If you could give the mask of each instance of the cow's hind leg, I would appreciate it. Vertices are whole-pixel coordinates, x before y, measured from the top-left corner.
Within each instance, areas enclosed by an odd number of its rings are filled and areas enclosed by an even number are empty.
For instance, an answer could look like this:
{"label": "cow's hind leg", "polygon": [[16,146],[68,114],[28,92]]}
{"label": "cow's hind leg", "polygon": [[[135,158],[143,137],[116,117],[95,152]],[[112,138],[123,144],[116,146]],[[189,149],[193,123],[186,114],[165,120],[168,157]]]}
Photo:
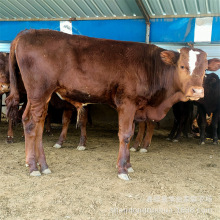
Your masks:
{"label": "cow's hind leg", "polygon": [[117,164],[118,172],[118,177],[123,180],[129,180],[128,172],[131,168],[130,159],[130,153],[129,146],[130,140],[133,135],[134,131],[134,125],[133,123],[135,111],[135,106],[130,103],[128,103],[118,108],[119,124],[119,130],[118,134],[120,143],[119,147],[119,151]]}
{"label": "cow's hind leg", "polygon": [[72,112],[74,110],[70,109],[66,110],[66,108],[63,112],[62,121],[62,130],[58,140],[54,146],[52,147],[57,148],[61,148],[63,143],[64,142],[66,138],[69,125],[69,124],[71,120]]}
{"label": "cow's hind leg", "polygon": [[47,114],[47,110],[48,104],[44,104],[46,105],[42,108],[42,114],[38,123],[37,124],[38,128],[37,126],[36,141],[35,147],[37,154],[37,162],[40,167],[40,171],[44,174],[50,174],[51,172],[46,162],[46,159],[43,147],[42,139],[44,128],[45,119]]}
{"label": "cow's hind leg", "polygon": [[42,174],[43,173],[50,173],[50,171],[46,162],[46,160],[43,148],[42,142],[42,138],[44,123],[47,111],[47,104],[43,105],[39,103],[37,110],[37,116],[33,113],[36,113],[30,108],[32,108],[30,103],[29,100],[22,118],[24,130],[25,138],[26,163],[29,167],[30,175],[33,176],[40,176],[41,174],[38,169],[37,164],[37,163],[40,165]]}
{"label": "cow's hind leg", "polygon": [[22,117],[24,131],[25,137],[25,144],[26,162],[26,166],[30,167],[29,168],[30,174],[32,176],[39,176],[42,174],[38,171],[37,162],[37,161],[35,149],[35,144],[36,128],[36,124],[33,120],[33,118],[31,115],[30,108],[30,102],[28,102],[26,108]]}

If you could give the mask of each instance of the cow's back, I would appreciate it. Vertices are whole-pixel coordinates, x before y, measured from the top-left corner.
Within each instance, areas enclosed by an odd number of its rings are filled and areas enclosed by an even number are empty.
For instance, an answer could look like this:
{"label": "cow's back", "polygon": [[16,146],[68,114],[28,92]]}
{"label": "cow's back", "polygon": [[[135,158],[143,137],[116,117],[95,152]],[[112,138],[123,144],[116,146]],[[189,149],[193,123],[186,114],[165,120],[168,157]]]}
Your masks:
{"label": "cow's back", "polygon": [[[45,88],[56,90],[59,89],[59,93],[64,97],[68,96],[70,98],[80,102],[112,102],[112,100],[118,93],[122,93],[134,99],[136,95],[145,96],[147,92],[151,92],[147,84],[155,84],[161,77],[155,77],[160,71],[155,71],[156,66],[158,68],[162,65],[162,61],[159,60],[157,64],[155,62],[155,57],[157,57],[161,50],[154,45],[149,45],[138,43],[91,38],[83,36],[65,34],[61,32],[46,30],[29,30],[21,33],[18,37],[18,41],[16,51],[17,60],[22,73],[26,86],[38,86],[40,91],[45,91]],[[34,83],[30,84],[30,74],[33,81],[38,82],[44,82],[44,84]],[[153,85],[150,86],[152,91]]]}

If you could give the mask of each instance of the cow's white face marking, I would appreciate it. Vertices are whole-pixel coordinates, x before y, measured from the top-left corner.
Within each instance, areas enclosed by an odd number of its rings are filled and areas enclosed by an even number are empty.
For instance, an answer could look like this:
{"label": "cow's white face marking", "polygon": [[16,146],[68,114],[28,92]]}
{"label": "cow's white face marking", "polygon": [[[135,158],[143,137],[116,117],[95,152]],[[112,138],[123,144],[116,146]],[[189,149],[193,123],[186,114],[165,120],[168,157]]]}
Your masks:
{"label": "cow's white face marking", "polygon": [[190,50],[189,53],[189,66],[190,74],[191,76],[195,68],[195,64],[197,60],[197,55],[201,53],[197,51]]}

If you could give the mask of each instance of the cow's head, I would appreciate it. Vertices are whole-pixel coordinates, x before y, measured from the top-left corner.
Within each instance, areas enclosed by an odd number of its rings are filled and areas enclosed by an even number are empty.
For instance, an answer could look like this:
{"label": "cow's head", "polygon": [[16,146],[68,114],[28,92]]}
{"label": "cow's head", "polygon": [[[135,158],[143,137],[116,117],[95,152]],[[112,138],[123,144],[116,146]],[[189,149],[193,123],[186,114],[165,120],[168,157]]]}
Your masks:
{"label": "cow's head", "polygon": [[176,69],[175,76],[174,74],[174,79],[175,85],[177,90],[181,90],[182,92],[185,96],[186,97],[191,100],[199,100],[197,99],[204,97],[203,80],[205,73],[205,71],[208,67],[207,55],[204,51],[197,49],[193,48],[189,48],[183,47],[178,55],[175,52],[171,51],[165,51],[161,52],[161,57],[162,59],[166,64],[175,65]]}
{"label": "cow's head", "polygon": [[205,74],[205,70],[215,71],[220,68],[220,60],[215,58],[207,61],[207,54],[203,51],[199,49],[193,48],[189,48],[185,47],[181,49],[179,54],[173,51],[161,51],[161,57],[164,63],[168,65],[173,65],[176,67],[175,80],[175,84],[178,90],[179,88],[186,97],[191,100],[197,100],[200,98],[204,97],[203,79]]}
{"label": "cow's head", "polygon": [[0,53],[0,94],[2,94],[6,92],[9,92],[9,65],[8,67],[9,54],[5,53]]}

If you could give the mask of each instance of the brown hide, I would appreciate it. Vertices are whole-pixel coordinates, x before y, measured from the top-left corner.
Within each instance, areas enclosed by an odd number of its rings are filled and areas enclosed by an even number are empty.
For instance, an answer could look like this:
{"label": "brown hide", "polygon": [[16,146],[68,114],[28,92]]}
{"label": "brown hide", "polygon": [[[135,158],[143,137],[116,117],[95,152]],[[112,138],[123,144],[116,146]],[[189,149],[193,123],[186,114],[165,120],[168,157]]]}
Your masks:
{"label": "brown hide", "polygon": [[0,52],[0,94],[2,94],[8,92],[9,92],[9,74],[8,59],[9,55],[8,53],[4,53]]}
{"label": "brown hide", "polygon": [[[60,98],[58,98],[56,94],[53,94],[52,98],[51,99],[51,103],[54,107],[58,109],[60,108],[64,109],[63,118],[63,125],[61,134],[58,141],[57,142],[59,145],[61,147],[66,138],[68,127],[74,107],[69,103],[65,101],[60,100]],[[20,108],[19,113],[16,117],[17,118],[13,118],[9,117],[9,121],[7,135],[7,143],[13,143],[14,139],[13,125],[17,123],[19,121],[21,121],[21,117],[23,113],[27,103],[26,92],[24,88],[23,83],[20,77],[17,78],[17,83],[19,92],[20,100],[20,104],[23,103],[22,108]],[[9,92],[10,85],[9,78],[9,53],[1,53],[0,51],[0,94],[2,94],[6,92]],[[85,147],[86,143],[86,133],[87,113],[87,109],[84,116],[83,114],[80,118],[80,124],[78,125],[81,129],[81,131],[80,142],[78,146],[82,146]],[[47,121],[46,128],[46,132],[49,132],[47,128],[50,128],[50,123],[48,119]],[[17,73],[19,77],[20,76],[18,71]],[[49,114],[51,113],[50,111]]]}
{"label": "brown hide", "polygon": [[[10,95],[7,100],[7,105],[9,109],[9,113],[18,100],[18,95],[16,91],[16,79],[14,71],[14,65],[18,64],[27,93],[28,99],[27,107],[23,116],[24,130],[25,128],[26,161],[29,165],[31,174],[36,173],[38,169],[36,164],[36,160],[40,164],[42,173],[48,173],[48,166],[46,162],[42,144],[42,134],[44,121],[47,109],[47,105],[53,92],[57,92],[62,98],[79,108],[84,104],[89,103],[106,103],[116,108],[118,112],[119,120],[119,137],[120,145],[117,166],[120,179],[128,179],[127,172],[131,167],[129,149],[129,142],[134,131],[133,120],[145,120],[148,118],[152,120],[160,120],[164,117],[171,106],[176,102],[181,100],[185,101],[189,99],[195,100],[203,97],[203,90],[202,83],[205,70],[207,66],[206,53],[201,50],[196,49],[182,48],[180,53],[171,51],[167,51],[154,45],[150,45],[139,43],[108,40],[91,38],[82,36],[74,36],[55,31],[45,30],[30,30],[22,32],[16,37],[11,46],[10,59],[10,81],[12,86]],[[196,59],[195,68],[191,76],[189,73],[189,52],[197,52]]]}
{"label": "brown hide", "polygon": [[[170,52],[171,59],[168,54],[166,60],[172,59],[172,66],[168,61],[165,65],[160,58],[160,52],[167,53],[164,50],[153,45],[138,44],[136,43],[105,40],[96,39],[79,36],[74,36],[52,31],[30,31],[21,34],[16,50],[18,61],[27,90],[30,91],[30,96],[49,99],[52,91],[58,92],[62,97],[68,101],[84,103],[107,103],[115,106],[119,106],[123,99],[127,97],[138,105],[147,104],[154,107],[160,105],[163,100],[176,90],[194,99],[195,94],[192,94],[192,86],[201,88],[203,72],[198,69],[199,72],[198,77],[190,77],[181,73],[183,79],[180,83],[177,71],[176,63],[179,57],[179,53]],[[201,58],[197,61],[200,68],[204,70],[206,64],[205,53],[201,52]],[[181,63],[187,67],[186,59],[189,48],[184,48],[182,59]],[[197,100],[204,94],[198,94]],[[36,70],[43,74],[35,74]],[[32,83],[29,83],[31,75]],[[157,120],[157,117],[151,119]]]}

